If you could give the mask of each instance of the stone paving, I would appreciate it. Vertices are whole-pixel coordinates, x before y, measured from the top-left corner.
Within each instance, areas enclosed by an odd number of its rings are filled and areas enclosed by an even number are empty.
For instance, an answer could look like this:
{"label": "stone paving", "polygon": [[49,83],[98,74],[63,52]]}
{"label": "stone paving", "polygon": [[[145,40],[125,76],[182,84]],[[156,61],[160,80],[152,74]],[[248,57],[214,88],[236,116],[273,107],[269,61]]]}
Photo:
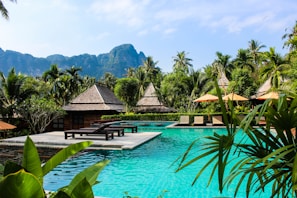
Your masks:
{"label": "stone paving", "polygon": [[[43,134],[30,135],[30,137],[33,141],[37,147],[61,148],[63,148],[71,144],[79,142],[89,140],[94,142],[88,149],[101,150],[105,149],[108,150],[131,149],[133,149],[138,146],[162,134],[160,132],[144,132],[132,133],[126,132],[124,136],[118,137],[116,133],[114,135],[114,139],[109,140],[105,140],[105,135],[87,135],[89,136],[84,135],[82,136],[76,135],[75,139],[72,138],[64,139],[64,131],[53,131],[55,132],[41,133]],[[21,137],[16,137],[5,139],[0,140],[0,145],[17,146],[22,146],[26,140],[26,136],[19,136]]]}

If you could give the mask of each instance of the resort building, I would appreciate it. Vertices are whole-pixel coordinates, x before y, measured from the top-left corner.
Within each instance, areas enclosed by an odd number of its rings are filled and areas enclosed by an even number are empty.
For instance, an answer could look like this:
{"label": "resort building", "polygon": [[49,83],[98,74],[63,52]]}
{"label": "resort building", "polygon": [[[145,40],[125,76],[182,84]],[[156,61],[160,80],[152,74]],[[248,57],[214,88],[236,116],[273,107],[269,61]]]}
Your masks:
{"label": "resort building", "polygon": [[111,90],[106,87],[98,85],[94,85],[87,90],[79,95],[74,99],[67,105],[62,108],[68,113],[64,118],[63,124],[64,126],[64,130],[72,129],[76,129],[89,126],[96,120],[100,120],[102,115],[108,115],[115,114],[123,112],[124,108],[123,104],[114,94]]}

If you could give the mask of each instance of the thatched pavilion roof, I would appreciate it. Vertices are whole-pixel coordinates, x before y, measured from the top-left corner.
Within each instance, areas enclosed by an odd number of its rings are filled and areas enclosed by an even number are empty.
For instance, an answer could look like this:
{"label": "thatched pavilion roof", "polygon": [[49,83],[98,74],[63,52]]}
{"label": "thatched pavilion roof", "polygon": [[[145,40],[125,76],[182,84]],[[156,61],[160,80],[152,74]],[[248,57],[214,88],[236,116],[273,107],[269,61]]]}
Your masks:
{"label": "thatched pavilion roof", "polygon": [[223,89],[226,89],[228,87],[229,83],[229,81],[226,76],[224,72],[221,72],[220,74],[220,78],[218,78],[218,86]]}
{"label": "thatched pavilion roof", "polygon": [[255,95],[254,95],[249,98],[254,99],[258,98],[258,97],[263,95],[267,93],[271,88],[271,78],[268,79],[260,86]]}
{"label": "thatched pavilion roof", "polygon": [[63,107],[64,110],[69,111],[103,111],[108,110],[122,112],[124,108],[122,102],[117,99],[111,90],[106,87],[97,85],[93,85],[93,86],[89,88],[89,89],[82,93],[74,99],[67,105]]}
{"label": "thatched pavilion roof", "polygon": [[[254,95],[249,98],[254,99],[255,99],[261,96],[266,94],[271,91],[272,91],[271,88],[272,88],[271,81],[271,77],[267,79],[258,89]],[[282,79],[281,82],[282,83],[281,88],[283,89],[287,89],[286,85],[285,83],[289,80],[285,79]]]}
{"label": "thatched pavilion roof", "polygon": [[161,102],[159,100],[154,87],[152,83],[150,83],[146,89],[144,94],[142,98],[137,102],[135,111],[138,112],[173,112],[176,111],[172,109],[167,107]]}

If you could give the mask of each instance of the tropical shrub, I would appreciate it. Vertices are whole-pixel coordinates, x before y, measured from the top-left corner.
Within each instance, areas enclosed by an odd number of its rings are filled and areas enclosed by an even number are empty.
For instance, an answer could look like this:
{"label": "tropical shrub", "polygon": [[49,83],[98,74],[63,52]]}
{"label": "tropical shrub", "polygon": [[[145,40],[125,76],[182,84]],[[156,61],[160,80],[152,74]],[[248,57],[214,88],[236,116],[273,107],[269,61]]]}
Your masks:
{"label": "tropical shrub", "polygon": [[[48,196],[43,188],[43,177],[59,164],[71,156],[91,145],[93,142],[88,141],[70,145],[60,151],[45,163],[41,165],[41,163],[37,149],[29,136],[28,136],[24,146],[22,164],[17,164],[13,162],[7,162],[4,167],[0,165],[0,173],[3,172],[3,176],[0,176],[0,197],[3,198],[20,197],[24,198],[29,197],[39,198]],[[108,160],[104,160],[87,168],[75,176],[69,185],[61,188],[56,192],[50,194],[49,196],[53,198],[63,198],[78,197],[90,198],[94,197],[92,189],[92,185],[99,183],[96,180],[98,175],[109,162]]]}
{"label": "tropical shrub", "polygon": [[[179,166],[177,172],[197,162],[201,159],[207,157],[209,161],[205,163],[194,179],[193,184],[199,179],[201,175],[206,169],[211,170],[209,179],[209,184],[213,179],[216,172],[218,177],[219,190],[222,194],[223,189],[227,188],[231,185],[237,185],[234,194],[235,198],[241,185],[245,185],[246,197],[253,193],[261,191],[271,192],[271,197],[297,197],[297,149],[296,145],[297,141],[296,133],[297,121],[297,99],[289,101],[285,95],[276,100],[267,100],[261,105],[259,105],[240,122],[235,112],[231,102],[229,102],[230,111],[226,111],[222,100],[220,99],[221,104],[227,131],[226,134],[215,133],[211,136],[205,137],[207,141],[203,146],[203,152],[197,156],[190,157],[189,152],[195,148],[196,144],[200,140],[195,140],[181,157]],[[256,127],[251,123],[257,123],[260,116],[265,116],[267,125]],[[227,112],[231,118],[227,120]]]}

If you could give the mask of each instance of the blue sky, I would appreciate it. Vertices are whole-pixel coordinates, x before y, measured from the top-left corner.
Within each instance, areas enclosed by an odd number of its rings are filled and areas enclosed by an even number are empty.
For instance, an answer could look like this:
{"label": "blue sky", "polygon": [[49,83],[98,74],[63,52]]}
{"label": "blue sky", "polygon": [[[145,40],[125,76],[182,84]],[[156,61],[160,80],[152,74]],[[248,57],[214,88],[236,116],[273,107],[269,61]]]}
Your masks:
{"label": "blue sky", "polygon": [[109,52],[114,47],[122,44],[131,43],[138,52],[143,51],[147,57],[151,55],[163,72],[172,72],[173,58],[178,52],[185,51],[188,57],[193,59],[193,65],[195,70],[202,68],[214,61],[216,51],[231,55],[234,59],[239,48],[248,48],[248,42],[253,39],[267,46],[266,51],[270,47],[275,47],[277,52],[284,54],[288,50],[283,48],[282,36],[295,25],[297,18],[297,4],[295,0],[271,0],[267,1],[251,0],[138,0],[46,0],[39,1],[34,0],[18,0],[17,4],[4,0],[5,5],[9,11],[10,20],[6,22],[5,18],[0,18],[0,47],[4,50],[12,50],[31,54],[37,57],[44,57],[54,54],[62,54],[66,56],[71,56],[86,53],[96,55]]}

